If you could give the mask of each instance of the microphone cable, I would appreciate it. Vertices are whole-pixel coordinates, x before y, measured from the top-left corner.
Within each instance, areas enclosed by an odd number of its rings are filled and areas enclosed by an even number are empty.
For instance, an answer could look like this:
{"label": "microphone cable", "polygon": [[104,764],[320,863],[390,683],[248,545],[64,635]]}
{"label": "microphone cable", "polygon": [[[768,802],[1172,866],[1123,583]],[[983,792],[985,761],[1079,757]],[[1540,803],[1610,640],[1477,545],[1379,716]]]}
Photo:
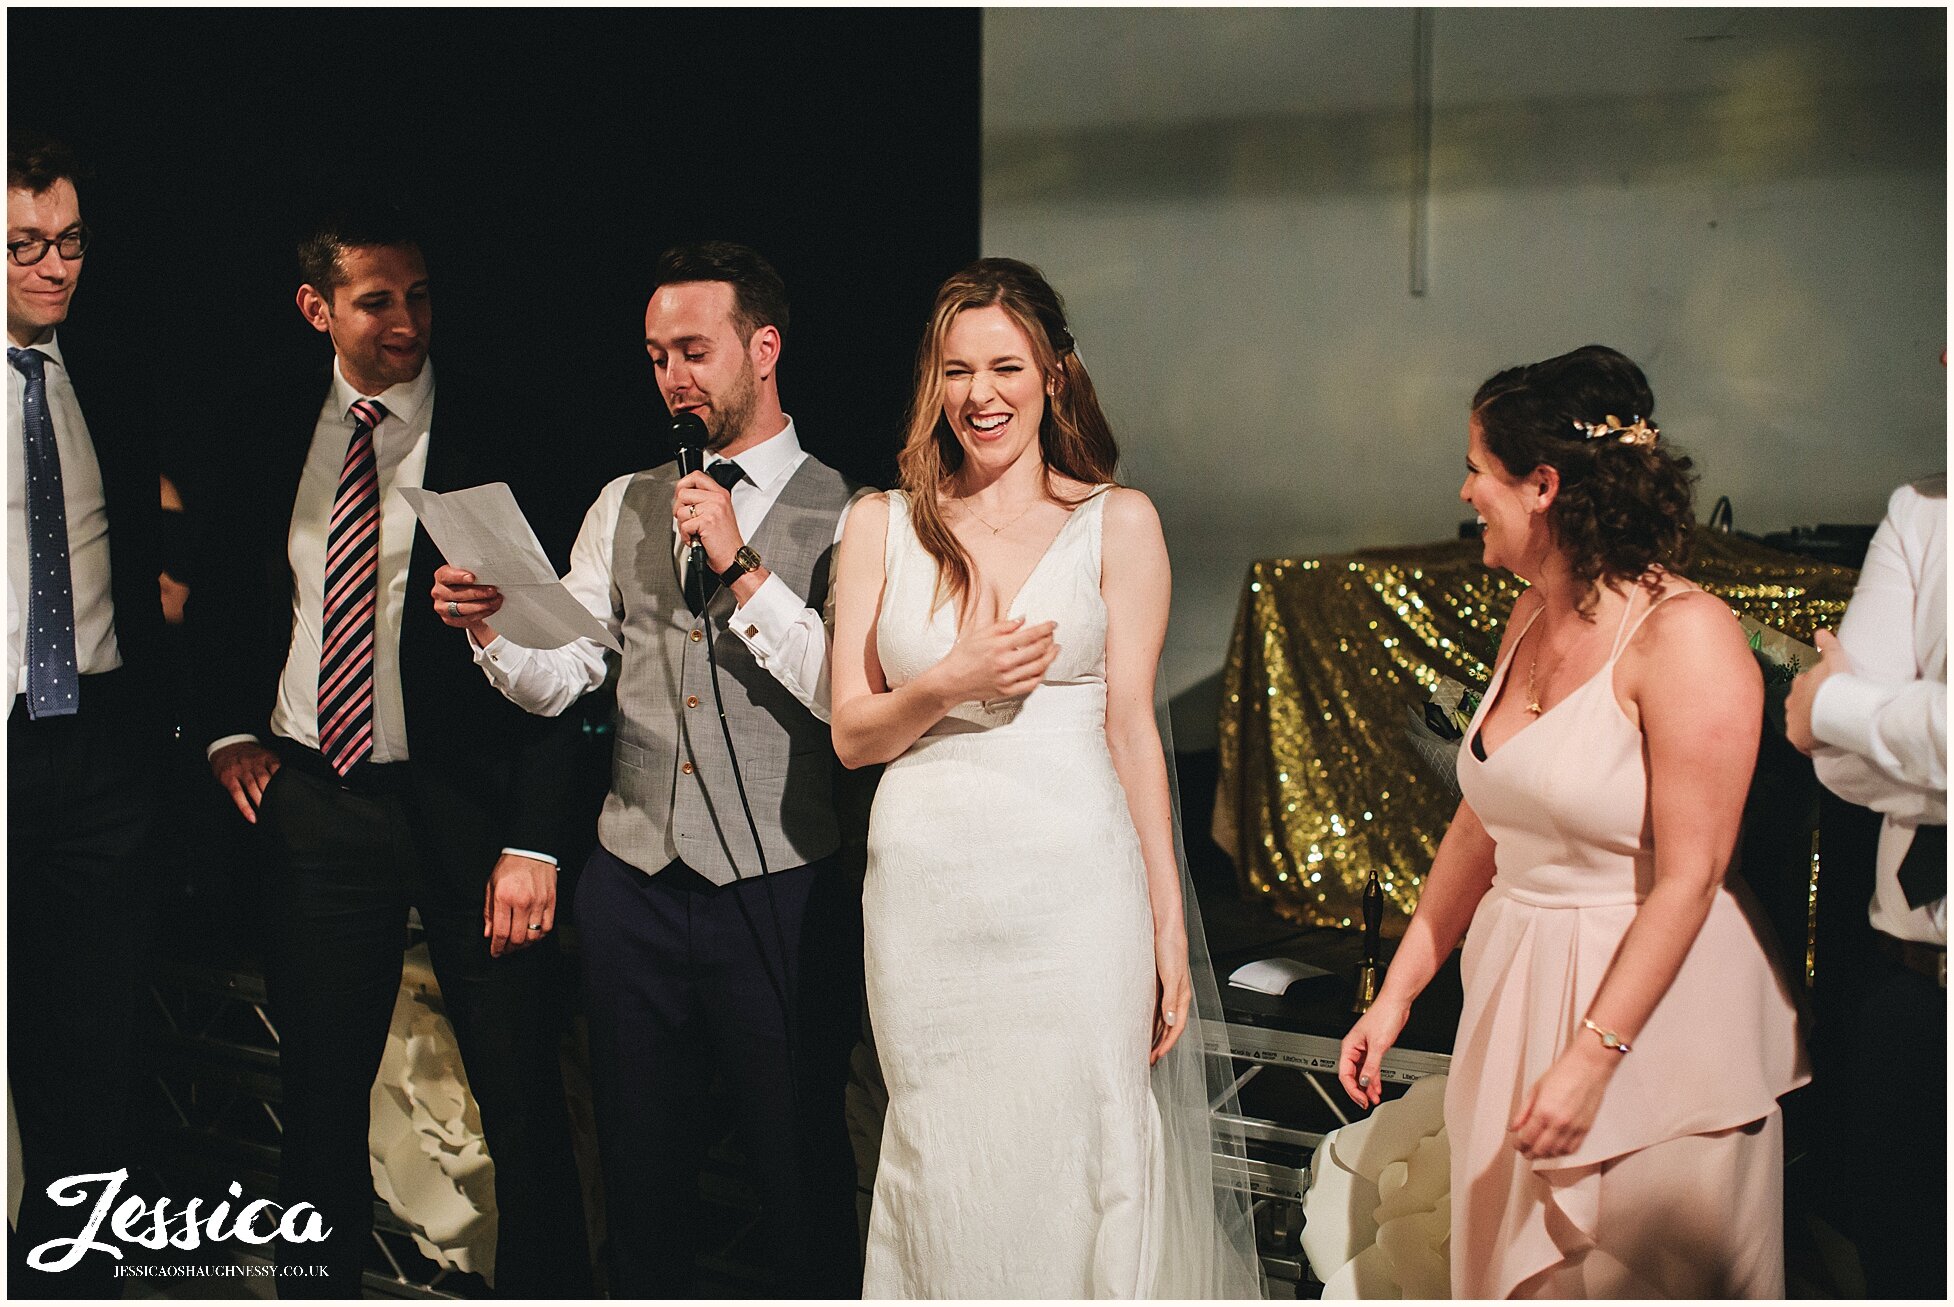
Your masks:
{"label": "microphone cable", "polygon": [[[761,837],[748,797],[724,705],[714,631],[709,610],[715,591],[708,589],[706,578],[717,579],[707,566],[704,546],[694,537],[688,559],[687,585],[697,580],[700,605],[698,616],[702,628],[715,709],[740,803],[760,867],[760,875],[780,955],[780,974],[776,976],[757,927],[743,899],[738,901],[761,962],[781,1010],[789,1063],[789,1089],[797,1120],[800,1116],[798,1043],[793,1017],[791,964]],[[681,479],[690,472],[703,470],[703,422],[689,412],[674,420],[673,429],[678,441],[678,460]],[[737,883],[748,879],[728,847],[726,853]]]}

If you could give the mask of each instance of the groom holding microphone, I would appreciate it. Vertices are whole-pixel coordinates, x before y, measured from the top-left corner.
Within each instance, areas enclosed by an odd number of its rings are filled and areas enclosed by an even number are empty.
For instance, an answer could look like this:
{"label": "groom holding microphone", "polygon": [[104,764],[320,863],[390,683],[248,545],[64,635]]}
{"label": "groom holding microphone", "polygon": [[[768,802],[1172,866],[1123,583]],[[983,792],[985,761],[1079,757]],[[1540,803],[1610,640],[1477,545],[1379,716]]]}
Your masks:
{"label": "groom holding microphone", "polygon": [[[703,466],[666,464],[612,481],[585,516],[564,585],[620,639],[613,779],[599,822],[599,842],[575,894],[606,1200],[612,1295],[679,1298],[691,1292],[710,1086],[724,1084],[763,1205],[762,1228],[787,1294],[848,1299],[860,1295],[855,1170],[842,1108],[848,1058],[860,1026],[860,889],[838,857],[824,610],[834,545],[857,488],[803,450],[777,389],[789,308],[781,279],[757,252],[714,241],[665,251],[645,316],[645,344],[681,445],[702,444]],[[518,648],[492,629],[501,593],[445,566],[431,591],[441,620],[468,633],[477,663],[503,695],[534,714],[558,715],[607,676],[604,649],[587,639],[553,651]]]}

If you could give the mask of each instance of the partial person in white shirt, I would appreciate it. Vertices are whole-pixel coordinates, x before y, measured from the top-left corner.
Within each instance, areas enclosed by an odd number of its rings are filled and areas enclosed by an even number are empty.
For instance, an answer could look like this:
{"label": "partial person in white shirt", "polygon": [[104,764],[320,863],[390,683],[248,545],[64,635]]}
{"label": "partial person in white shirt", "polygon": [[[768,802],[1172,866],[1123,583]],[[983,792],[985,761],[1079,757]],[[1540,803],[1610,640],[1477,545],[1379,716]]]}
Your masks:
{"label": "partial person in white shirt", "polygon": [[[858,1037],[862,974],[859,881],[844,854],[828,711],[826,608],[832,555],[857,487],[805,451],[780,399],[778,376],[788,321],[785,286],[760,254],[740,246],[710,242],[661,255],[644,325],[644,342],[667,408],[704,424],[706,466],[681,478],[671,462],[611,483],[585,518],[566,585],[620,640],[612,778],[593,853],[572,897],[583,968],[614,1297],[692,1297],[700,1227],[699,1167],[711,1132],[706,1091],[715,1082],[730,1092],[763,1206],[761,1233],[786,1295],[852,1299],[861,1293],[854,1168],[843,1111],[849,1055]],[[436,613],[471,639],[486,678],[510,699],[535,713],[559,713],[606,678],[605,656],[591,640],[550,651],[517,648],[492,628],[501,594],[445,567],[431,590]],[[690,575],[692,542],[702,545],[709,576]]]}
{"label": "partial person in white shirt", "polygon": [[1946,854],[1947,666],[1946,479],[1944,473],[1897,489],[1873,539],[1838,634],[1818,633],[1821,663],[1798,676],[1787,703],[1787,735],[1812,758],[1820,781],[1836,795],[1882,814],[1869,915],[1879,949],[1871,961],[1876,974],[1850,978],[1862,986],[1852,1031],[1851,1075],[1866,1077],[1847,1120],[1855,1233],[1869,1296],[1940,1299],[1946,1297]]}
{"label": "partial person in white shirt", "polygon": [[67,319],[90,246],[77,189],[75,157],[57,141],[10,131],[7,202],[8,411],[6,681],[13,692],[7,731],[7,940],[9,1084],[20,1137],[21,1204],[10,1248],[9,1288],[15,1297],[117,1296],[108,1256],[64,1257],[77,1229],[75,1209],[52,1203],[47,1189],[69,1176],[105,1173],[133,1165],[126,1131],[138,997],[154,928],[158,865],[148,854],[163,733],[160,676],[161,615],[155,558],[157,482],[149,454],[155,395],[132,370],[141,359],[90,352],[86,335],[70,336]]}

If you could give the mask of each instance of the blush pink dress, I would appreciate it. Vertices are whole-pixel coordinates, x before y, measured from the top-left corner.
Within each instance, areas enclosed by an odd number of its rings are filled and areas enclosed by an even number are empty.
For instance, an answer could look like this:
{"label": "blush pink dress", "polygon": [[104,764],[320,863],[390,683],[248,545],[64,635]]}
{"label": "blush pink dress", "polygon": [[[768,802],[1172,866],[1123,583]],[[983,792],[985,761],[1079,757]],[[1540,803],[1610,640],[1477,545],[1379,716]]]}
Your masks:
{"label": "blush pink dress", "polygon": [[[1633,589],[1607,661],[1594,677],[1483,760],[1462,747],[1458,771],[1464,796],[1496,842],[1496,874],[1470,925],[1463,951],[1464,1002],[1444,1105],[1452,1162],[1451,1290],[1457,1298],[1782,1298],[1782,1123],[1776,1099],[1809,1079],[1793,996],[1759,939],[1755,914],[1727,888],[1721,889],[1678,974],[1613,1076],[1586,1141],[1569,1156],[1535,1161],[1519,1155],[1506,1128],[1527,1092],[1572,1040],[1597,1038],[1580,1024],[1653,878],[1655,861],[1644,738],[1622,710],[1613,687],[1615,664],[1654,605],[1688,588],[1671,580],[1655,601]],[[1510,671],[1511,659],[1496,672],[1466,738],[1471,745]]]}

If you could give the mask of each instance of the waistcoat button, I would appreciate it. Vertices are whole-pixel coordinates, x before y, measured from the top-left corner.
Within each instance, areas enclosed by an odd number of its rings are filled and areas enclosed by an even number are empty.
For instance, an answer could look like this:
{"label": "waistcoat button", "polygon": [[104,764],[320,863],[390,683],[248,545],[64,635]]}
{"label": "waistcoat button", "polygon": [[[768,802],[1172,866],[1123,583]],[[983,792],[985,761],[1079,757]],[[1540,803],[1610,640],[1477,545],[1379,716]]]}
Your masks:
{"label": "waistcoat button", "polygon": [[690,639],[694,642],[698,642],[702,640],[702,631],[695,629],[690,632]]}
{"label": "waistcoat button", "polygon": [[683,774],[690,775],[694,773],[694,767],[692,763],[688,761],[681,764],[681,770]]}
{"label": "waistcoat button", "polygon": [[700,700],[695,694],[694,696],[688,696],[686,700],[686,704],[688,708],[698,708]]}

